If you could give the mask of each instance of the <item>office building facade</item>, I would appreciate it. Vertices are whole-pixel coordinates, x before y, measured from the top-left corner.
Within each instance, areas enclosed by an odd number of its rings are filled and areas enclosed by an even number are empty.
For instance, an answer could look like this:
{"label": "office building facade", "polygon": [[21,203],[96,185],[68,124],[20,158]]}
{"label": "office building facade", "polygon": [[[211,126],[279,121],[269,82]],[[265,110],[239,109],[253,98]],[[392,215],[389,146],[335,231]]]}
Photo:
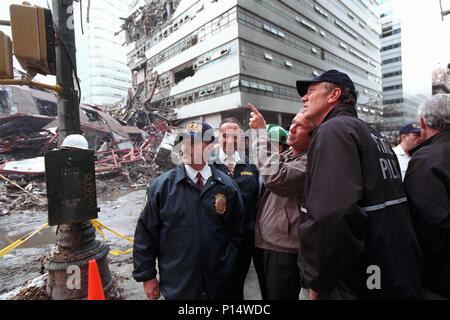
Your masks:
{"label": "office building facade", "polygon": [[122,29],[119,29],[123,21],[119,17],[127,18],[129,6],[129,0],[117,0],[113,1],[101,0],[95,0],[83,5],[83,21],[81,26],[79,6],[74,3],[74,21],[77,52],[76,54],[78,75],[81,87],[81,102],[90,104],[109,105],[117,103],[126,99],[128,89],[131,85],[130,72],[127,66],[127,49],[124,45],[124,33],[115,34]]}
{"label": "office building facade", "polygon": [[419,50],[414,32],[419,24],[415,16],[408,16],[404,10],[408,2],[399,0],[382,0],[380,4],[381,48],[382,80],[384,115],[382,133],[387,136],[394,136],[398,133],[398,129],[406,123],[414,121],[418,121],[417,111],[418,107],[425,99],[431,95],[431,81],[430,70],[424,68],[425,64],[421,55],[417,54]]}
{"label": "office building facade", "polygon": [[329,69],[336,69],[348,73],[355,83],[359,94],[358,111],[361,117],[372,123],[379,123],[382,115],[380,48],[377,11],[378,2],[371,0],[344,0],[340,1],[310,0],[232,0],[204,1],[182,0],[178,1],[135,1],[125,26],[126,40],[132,47],[128,55],[128,65],[132,73],[132,84],[135,92],[150,114],[156,110],[173,110],[172,117],[181,125],[192,119],[201,119],[216,128],[224,117],[235,116],[247,129],[250,110],[246,104],[251,103],[259,108],[268,123],[276,123],[286,127],[290,125],[293,117],[303,106],[295,87],[296,80],[311,78]]}

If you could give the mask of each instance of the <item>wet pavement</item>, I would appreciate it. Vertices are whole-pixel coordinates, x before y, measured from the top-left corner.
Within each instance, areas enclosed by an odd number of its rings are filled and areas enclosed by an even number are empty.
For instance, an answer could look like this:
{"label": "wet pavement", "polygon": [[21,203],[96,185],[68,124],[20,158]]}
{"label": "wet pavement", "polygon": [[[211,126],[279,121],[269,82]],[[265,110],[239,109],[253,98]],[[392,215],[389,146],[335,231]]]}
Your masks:
{"label": "wet pavement", "polygon": [[[0,258],[0,295],[9,292],[18,287],[24,285],[27,281],[42,275],[45,271],[42,261],[44,257],[52,251],[56,240],[56,226],[46,228],[20,246]],[[98,204],[101,209],[98,215],[98,221],[122,235],[133,238],[138,217],[144,203],[145,189],[135,191],[129,190],[121,190],[113,194],[101,194],[98,198]],[[0,250],[29,232],[38,228],[47,222],[47,211],[29,210],[0,217]],[[131,275],[133,269],[132,252],[117,256],[108,254],[109,267],[116,278],[122,299],[133,300],[146,299],[141,282],[137,283]],[[257,300],[261,299],[256,274],[252,264],[246,281],[244,295],[246,299]],[[131,243],[106,230],[102,229],[110,250],[123,251],[132,247]],[[97,232],[97,239],[102,241],[101,237]]]}

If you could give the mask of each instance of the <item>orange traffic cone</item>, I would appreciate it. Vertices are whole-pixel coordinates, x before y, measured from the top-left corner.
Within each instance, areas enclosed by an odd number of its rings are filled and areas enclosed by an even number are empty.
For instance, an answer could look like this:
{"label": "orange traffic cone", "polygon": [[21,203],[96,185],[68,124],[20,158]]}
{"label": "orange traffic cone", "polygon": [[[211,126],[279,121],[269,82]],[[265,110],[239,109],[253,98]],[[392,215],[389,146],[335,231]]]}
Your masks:
{"label": "orange traffic cone", "polygon": [[97,264],[95,259],[91,259],[89,262],[88,284],[88,300],[105,300],[103,289],[98,269]]}

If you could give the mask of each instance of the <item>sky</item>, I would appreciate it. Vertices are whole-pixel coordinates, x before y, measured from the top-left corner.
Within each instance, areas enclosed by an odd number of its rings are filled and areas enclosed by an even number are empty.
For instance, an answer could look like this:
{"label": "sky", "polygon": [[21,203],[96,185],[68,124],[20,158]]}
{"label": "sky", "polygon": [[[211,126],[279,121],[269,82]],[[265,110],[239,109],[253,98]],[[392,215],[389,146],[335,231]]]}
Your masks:
{"label": "sky", "polygon": [[[450,62],[450,43],[449,39],[450,31],[450,14],[441,19],[440,11],[439,0],[395,0],[401,2],[401,6],[405,14],[413,19],[417,19],[417,24],[425,27],[423,28],[416,28],[419,30],[415,33],[414,38],[417,43],[417,54],[429,57],[424,63],[427,64],[431,75],[431,71],[439,66],[439,62],[443,67]],[[0,0],[0,20],[9,20],[9,5],[13,3],[21,4],[24,0]],[[52,6],[52,0],[27,0],[32,4],[44,7]],[[55,83],[55,77],[49,76],[38,76],[37,80],[48,83]],[[443,10],[450,10],[450,0],[441,0],[442,4]],[[10,28],[5,26],[0,26],[0,30],[10,35]],[[21,69],[19,63],[15,60],[14,67]],[[86,5],[87,0],[83,0],[84,4]],[[74,2],[74,6],[79,4]]]}

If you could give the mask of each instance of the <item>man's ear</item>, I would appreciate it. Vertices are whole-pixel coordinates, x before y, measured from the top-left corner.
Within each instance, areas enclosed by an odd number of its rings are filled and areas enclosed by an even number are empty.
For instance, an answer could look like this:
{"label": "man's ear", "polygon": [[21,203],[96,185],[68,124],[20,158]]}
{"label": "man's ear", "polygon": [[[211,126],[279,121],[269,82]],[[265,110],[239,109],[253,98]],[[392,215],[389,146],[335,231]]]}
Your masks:
{"label": "man's ear", "polygon": [[207,143],[204,147],[204,153],[209,152],[207,153],[211,153],[213,151],[214,147],[214,143],[212,141],[211,143]]}
{"label": "man's ear", "polygon": [[329,103],[333,103],[339,100],[340,97],[342,92],[340,88],[336,87],[337,88],[332,89],[330,96],[329,95],[328,101]]}
{"label": "man's ear", "polygon": [[426,129],[426,125],[421,115],[420,117],[420,121],[421,129],[422,131]]}
{"label": "man's ear", "polygon": [[407,135],[408,134],[401,134],[400,137],[402,143],[405,139],[406,139]]}
{"label": "man's ear", "polygon": [[204,144],[203,153],[203,158],[205,162],[208,162],[208,160],[214,148],[214,143],[212,142],[205,145]]}

